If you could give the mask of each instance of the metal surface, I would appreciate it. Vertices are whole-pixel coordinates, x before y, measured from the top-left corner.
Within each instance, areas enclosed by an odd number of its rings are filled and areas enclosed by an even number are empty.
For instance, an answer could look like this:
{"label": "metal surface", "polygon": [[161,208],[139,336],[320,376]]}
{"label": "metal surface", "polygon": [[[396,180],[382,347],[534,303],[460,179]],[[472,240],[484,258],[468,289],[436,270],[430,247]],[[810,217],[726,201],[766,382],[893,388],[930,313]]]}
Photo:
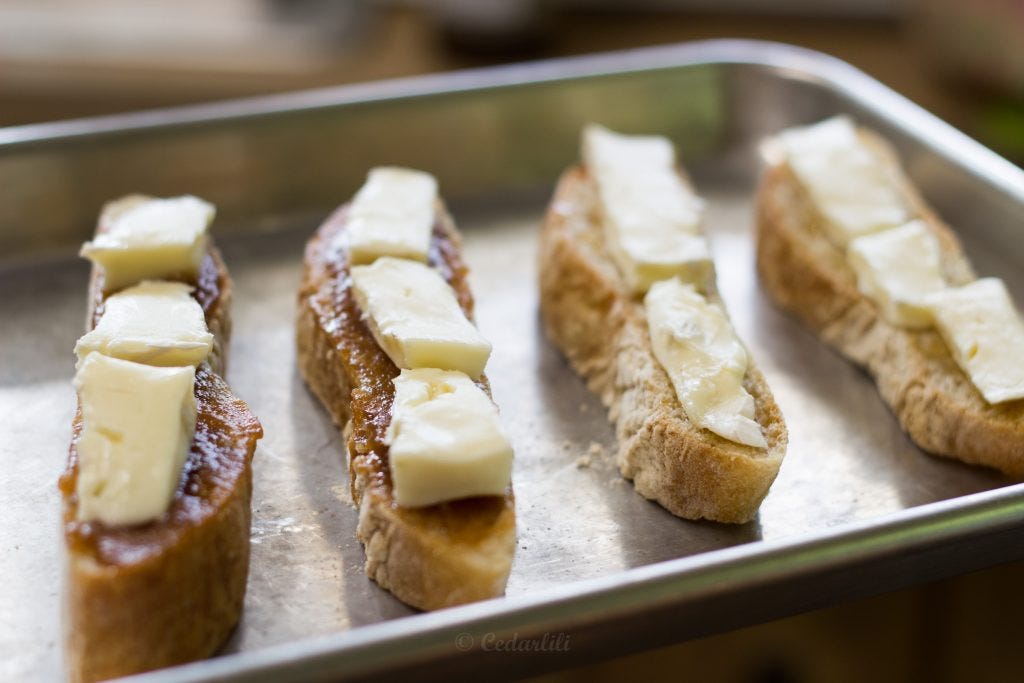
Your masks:
{"label": "metal surface", "polygon": [[[0,245],[6,258],[0,270],[0,460],[0,680],[52,679],[60,676],[60,544],[56,479],[64,463],[73,403],[71,350],[84,318],[86,266],[73,257],[73,245],[88,235],[100,201],[130,191],[199,193],[223,207],[218,238],[236,282],[230,383],[262,419],[267,434],[256,453],[252,564],[244,616],[223,657],[151,675],[152,680],[302,680],[318,677],[447,677],[472,670],[508,677],[605,657],[751,623],[1024,556],[1024,489],[984,470],[926,456],[905,438],[869,380],[764,300],[753,270],[751,231],[758,140],[778,128],[846,110],[892,138],[927,197],[959,230],[979,272],[1004,277],[1018,301],[1024,300],[1024,257],[1018,231],[1024,212],[1024,180],[1020,171],[848,66],[808,51],[761,43],[722,41],[98,120],[0,131]],[[464,232],[481,329],[496,347],[487,373],[515,448],[519,547],[505,599],[417,616],[364,577],[338,434],[295,370],[292,323],[303,242],[329,208],[352,194],[368,165],[400,162],[435,171]],[[613,438],[602,408],[544,339],[538,325],[534,254],[537,226],[558,171],[574,158],[579,126],[590,119],[627,131],[661,132],[674,138],[710,207],[707,224],[726,305],[773,389],[791,430],[790,452],[757,520],[741,527],[681,521],[636,495],[613,468]]]}

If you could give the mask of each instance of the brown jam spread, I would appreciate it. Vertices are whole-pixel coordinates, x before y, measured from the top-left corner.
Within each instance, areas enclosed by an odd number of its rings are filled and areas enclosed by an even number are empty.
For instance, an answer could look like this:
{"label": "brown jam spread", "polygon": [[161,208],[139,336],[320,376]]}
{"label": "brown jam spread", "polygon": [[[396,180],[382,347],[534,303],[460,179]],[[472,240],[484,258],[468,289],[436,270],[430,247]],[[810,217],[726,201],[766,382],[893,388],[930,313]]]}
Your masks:
{"label": "brown jam spread", "polygon": [[99,522],[83,522],[77,519],[76,487],[78,474],[76,443],[82,428],[81,413],[76,414],[73,424],[73,435],[68,466],[58,483],[65,501],[64,517],[66,538],[70,551],[90,554],[99,562],[110,565],[125,565],[139,562],[172,546],[193,527],[215,514],[235,488],[239,477],[249,477],[249,455],[254,441],[262,435],[262,427],[243,402],[232,395],[227,386],[205,363],[197,368],[195,388],[198,409],[195,434],[177,491],[167,512],[158,519],[146,524],[127,527],[105,525]]}
{"label": "brown jam spread", "polygon": [[[399,373],[399,369],[377,343],[365,322],[352,291],[349,260],[346,251],[335,246],[337,236],[346,228],[347,211],[343,208],[330,218],[320,230],[318,262],[312,266],[323,268],[323,284],[314,295],[314,306],[320,310],[322,321],[330,321],[325,330],[340,355],[351,391],[351,428],[349,443],[352,454],[350,465],[353,475],[361,474],[378,495],[384,495],[396,507],[391,496],[390,472],[385,434],[390,423],[394,392],[393,380]],[[428,264],[439,272],[452,288],[461,307],[469,319],[473,319],[473,299],[467,281],[468,270],[462,259],[458,240],[439,211],[433,228]],[[450,516],[462,526],[474,515],[504,508],[508,497],[487,496],[455,501],[427,507],[401,510],[408,517],[430,517],[433,524],[438,524],[437,515]],[[477,382],[489,395],[489,387],[484,376]],[[354,499],[358,500],[354,475],[352,481]],[[490,522],[481,520],[481,526]]]}

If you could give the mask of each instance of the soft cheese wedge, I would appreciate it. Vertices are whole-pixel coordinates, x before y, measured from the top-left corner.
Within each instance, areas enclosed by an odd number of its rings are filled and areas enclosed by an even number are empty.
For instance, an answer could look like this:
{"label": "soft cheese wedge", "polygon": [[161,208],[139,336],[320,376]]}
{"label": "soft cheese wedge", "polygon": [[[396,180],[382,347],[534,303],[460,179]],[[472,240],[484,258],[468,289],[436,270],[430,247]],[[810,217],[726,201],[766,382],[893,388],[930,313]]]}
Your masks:
{"label": "soft cheese wedge", "polygon": [[583,158],[597,185],[608,248],[629,288],[636,294],[643,294],[654,282],[677,276],[703,290],[714,269],[706,241],[700,232],[704,204],[677,174],[674,148],[667,139],[655,136],[624,136],[594,124],[585,127],[583,134]]}
{"label": "soft cheese wedge", "polygon": [[904,224],[911,218],[906,201],[897,189],[891,167],[869,146],[863,145],[851,120],[847,117],[839,116],[808,127],[788,130],[779,135],[777,140],[793,172],[819,207],[825,219],[823,228],[837,246],[845,247],[855,237]]}
{"label": "soft cheese wedge", "polygon": [[435,206],[438,197],[437,180],[431,175],[420,171],[394,167],[380,167],[370,170],[366,182],[356,194],[350,207],[349,228],[342,236],[347,243],[348,256],[353,264],[367,264],[382,256],[392,256],[426,262],[434,222]]}
{"label": "soft cheese wedge", "polygon": [[78,518],[83,521],[99,521],[111,525],[134,525],[160,518],[169,507],[191,445],[196,419],[196,403],[193,394],[195,372],[193,367],[153,367],[92,353],[83,360],[74,380],[82,409],[82,430],[78,440]]}
{"label": "soft cheese wedge", "polygon": [[195,366],[205,360],[213,348],[213,334],[208,330],[202,308],[192,295],[192,287],[179,282],[145,281],[106,298],[104,311],[97,325],[77,342],[75,350],[80,362],[91,353],[99,352],[105,355],[155,366]]}
{"label": "soft cheese wedge", "polygon": [[491,351],[491,345],[468,319],[462,310],[450,285],[434,270],[427,265],[405,259],[387,256],[379,258],[372,265],[352,267],[351,274],[354,294],[376,340],[399,368],[436,368],[461,371],[474,378],[482,374]]}
{"label": "soft cheese wedge", "polygon": [[781,133],[766,145],[769,164],[758,191],[757,264],[764,288],[780,306],[794,313],[826,341],[867,371],[904,430],[925,452],[997,468],[1016,477],[1024,476],[1024,385],[1019,358],[1024,352],[1024,326],[1001,281],[978,280],[954,232],[925,203],[901,169],[895,151],[879,137],[843,117]]}
{"label": "soft cheese wedge", "polygon": [[[716,290],[714,274],[701,228],[702,205],[676,163],[673,147],[666,138],[622,135],[591,125],[583,133],[583,165],[564,172],[549,206],[540,235],[540,302],[545,332],[608,408],[616,429],[619,469],[639,493],[683,518],[742,523],[754,518],[780,467],[788,439],[782,416],[763,377],[730,324]],[[675,255],[671,269],[650,268],[644,251],[627,247],[635,235],[648,241],[650,257],[662,250]],[[672,246],[699,242],[702,252],[697,259],[681,258]]]}
{"label": "soft cheese wedge", "polygon": [[932,293],[926,302],[938,328],[959,365],[990,404],[997,404],[1024,398],[1024,324],[1002,280],[995,278],[983,278],[961,287],[946,289]]}
{"label": "soft cheese wedge", "polygon": [[699,294],[694,287],[675,278],[655,283],[644,298],[645,309],[654,355],[665,370],[688,417],[698,426],[735,442],[759,448],[768,446],[755,417],[754,399],[742,385],[748,366],[748,355],[722,308]]}
{"label": "soft cheese wedge", "polygon": [[104,292],[112,292],[145,279],[153,279],[184,275],[195,276],[206,253],[207,230],[213,219],[215,211],[212,205],[196,197],[183,196],[169,199],[149,199],[138,203],[122,213],[104,230],[83,246],[81,253],[104,270]]}
{"label": "soft cheese wedge", "polygon": [[879,305],[882,314],[889,322],[902,327],[917,329],[928,328],[933,324],[931,311],[925,302],[927,296],[946,287],[941,265],[939,240],[923,221],[916,220],[902,226],[855,238],[849,244],[847,258],[856,275],[859,289]]}
{"label": "soft cheese wedge", "polygon": [[499,423],[497,409],[487,394],[462,372],[430,369],[403,370],[394,380],[395,392],[391,421],[386,436],[389,447],[389,461],[396,503],[403,506],[422,506],[476,496],[503,496],[510,483],[513,455],[511,447]]}

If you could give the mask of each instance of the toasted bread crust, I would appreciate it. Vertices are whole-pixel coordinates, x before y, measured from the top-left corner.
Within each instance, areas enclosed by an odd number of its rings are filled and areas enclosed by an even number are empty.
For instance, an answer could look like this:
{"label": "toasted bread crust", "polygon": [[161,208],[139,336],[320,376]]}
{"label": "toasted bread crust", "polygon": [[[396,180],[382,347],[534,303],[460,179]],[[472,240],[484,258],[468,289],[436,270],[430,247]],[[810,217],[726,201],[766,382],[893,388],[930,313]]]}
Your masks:
{"label": "toasted bread crust", "polygon": [[[694,426],[685,415],[668,377],[653,355],[643,304],[630,296],[607,250],[598,212],[596,189],[583,167],[568,170],[560,181],[544,221],[539,248],[541,311],[547,335],[609,409],[609,417],[615,424],[619,447],[617,459],[622,475],[633,480],[636,491],[681,517],[739,523],[751,520],[775,478],[782,461],[788,438],[783,418],[761,373],[751,361],[743,386],[755,397],[756,417],[770,446],[765,450],[740,445]],[[718,300],[713,291],[708,298]]]}
{"label": "toasted bread crust", "polygon": [[[360,511],[357,533],[365,548],[367,575],[409,605],[426,611],[500,596],[504,592],[515,546],[514,500],[510,491],[506,496],[478,498],[419,508],[401,508],[393,502],[386,455],[380,447],[368,450],[355,438],[380,420],[389,421],[394,388],[389,381],[373,384],[375,410],[352,412],[353,391],[366,391],[365,364],[386,367],[390,377],[399,372],[380,349],[358,315],[350,315],[340,302],[347,298],[347,275],[329,265],[331,240],[344,227],[346,207],[341,208],[323,224],[307,245],[304,278],[299,295],[297,327],[298,364],[304,379],[344,433],[353,498]],[[441,233],[457,249],[460,241],[448,213],[439,204],[435,238]],[[351,339],[357,339],[372,355],[362,365],[352,358]],[[456,283],[456,294],[469,316],[473,300],[464,284]]]}
{"label": "toasted bread crust", "polygon": [[[872,376],[884,401],[889,405],[904,430],[924,451],[970,463],[991,466],[1017,478],[1024,476],[1024,400],[990,406],[954,361],[941,336],[935,330],[913,331],[897,327],[883,320],[876,305],[858,290],[855,276],[843,253],[824,236],[822,218],[787,165],[781,161],[770,166],[763,175],[757,197],[757,266],[763,285],[778,305],[796,315],[825,341]],[[924,202],[902,174],[896,171],[903,195],[940,242],[943,273],[951,285],[964,285],[975,276],[955,234]],[[878,137],[862,131],[862,137],[895,171],[899,167],[894,152]]]}
{"label": "toasted bread crust", "polygon": [[[251,459],[263,428],[244,403],[233,395],[213,367],[223,369],[230,330],[229,304],[233,286],[219,254],[211,242],[197,296],[206,313],[208,326],[215,336],[214,353],[196,371],[197,426],[183,485],[165,518],[138,527],[105,529],[99,524],[84,525],[76,520],[77,438],[81,429],[81,415],[75,416],[68,468],[61,481],[66,538],[65,595],[66,664],[70,681],[96,681],[165,667],[210,656],[223,644],[236,625],[242,609],[248,573],[252,476]],[[102,275],[94,270],[90,283],[88,325],[91,329],[102,312]]]}

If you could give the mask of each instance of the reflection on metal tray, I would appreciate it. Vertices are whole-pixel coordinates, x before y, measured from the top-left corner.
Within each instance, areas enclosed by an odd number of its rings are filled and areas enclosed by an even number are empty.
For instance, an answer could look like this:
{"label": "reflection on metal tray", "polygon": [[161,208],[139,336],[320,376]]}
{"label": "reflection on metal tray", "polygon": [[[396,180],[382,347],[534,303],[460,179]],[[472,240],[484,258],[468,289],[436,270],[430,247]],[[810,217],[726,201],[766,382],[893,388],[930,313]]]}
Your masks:
{"label": "reflection on metal tray", "polygon": [[[72,256],[105,199],[136,190],[158,195],[195,192],[219,204],[218,239],[237,283],[229,381],[262,419],[267,433],[257,452],[251,576],[243,619],[224,656],[152,675],[152,680],[287,680],[342,676],[395,677],[410,670],[439,679],[472,670],[510,677],[664,644],[1021,557],[1024,549],[1024,491],[991,472],[924,455],[903,435],[866,377],[765,301],[753,271],[751,227],[759,138],[782,127],[845,111],[892,138],[928,199],[958,228],[980,273],[1002,276],[1024,301],[1024,257],[1018,232],[1024,212],[1024,174],[849,66],[815,53],[774,44],[717,41],[118,117],[0,130],[1,250],[0,406],[3,473],[0,515],[0,679],[53,679],[60,674],[58,502],[54,482],[64,463],[73,403],[71,350],[83,322],[86,266]],[[368,166],[387,163],[425,168],[436,174],[463,230],[482,331],[495,343],[488,375],[515,445],[519,547],[505,599],[416,616],[364,577],[339,436],[294,369],[294,300],[304,241],[330,208],[353,194]],[[785,412],[791,435],[789,454],[757,520],[740,527],[681,521],[639,497],[614,469],[612,434],[601,407],[545,340],[538,326],[534,249],[538,224],[559,171],[575,158],[580,126],[591,119],[626,132],[658,132],[672,137],[710,206],[707,224],[725,301]],[[564,646],[526,657],[493,644],[544,636]]]}

